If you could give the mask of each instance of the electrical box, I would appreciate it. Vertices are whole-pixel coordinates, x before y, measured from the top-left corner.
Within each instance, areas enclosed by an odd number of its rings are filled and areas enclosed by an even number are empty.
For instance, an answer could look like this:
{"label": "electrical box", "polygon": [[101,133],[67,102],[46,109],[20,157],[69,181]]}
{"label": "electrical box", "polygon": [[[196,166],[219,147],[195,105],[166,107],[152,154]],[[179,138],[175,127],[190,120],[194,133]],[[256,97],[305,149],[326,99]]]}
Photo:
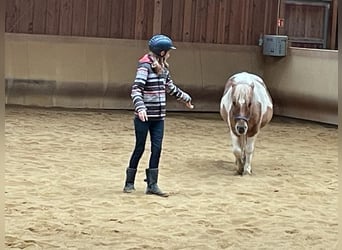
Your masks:
{"label": "electrical box", "polygon": [[276,35],[264,35],[263,38],[263,53],[264,55],[275,56],[286,56],[287,52],[288,42],[288,36]]}

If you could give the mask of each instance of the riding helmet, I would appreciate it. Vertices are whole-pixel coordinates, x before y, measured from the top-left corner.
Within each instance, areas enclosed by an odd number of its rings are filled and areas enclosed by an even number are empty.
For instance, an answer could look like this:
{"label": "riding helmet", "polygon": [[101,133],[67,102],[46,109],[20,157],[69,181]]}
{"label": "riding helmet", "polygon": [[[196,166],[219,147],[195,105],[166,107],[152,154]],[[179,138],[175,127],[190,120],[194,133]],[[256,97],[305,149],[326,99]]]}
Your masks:
{"label": "riding helmet", "polygon": [[176,49],[173,45],[173,43],[171,39],[168,36],[160,34],[156,34],[158,35],[155,35],[150,39],[148,43],[150,51],[151,51],[156,54],[156,55],[161,56],[160,54],[162,51],[166,51],[165,52],[171,49]]}

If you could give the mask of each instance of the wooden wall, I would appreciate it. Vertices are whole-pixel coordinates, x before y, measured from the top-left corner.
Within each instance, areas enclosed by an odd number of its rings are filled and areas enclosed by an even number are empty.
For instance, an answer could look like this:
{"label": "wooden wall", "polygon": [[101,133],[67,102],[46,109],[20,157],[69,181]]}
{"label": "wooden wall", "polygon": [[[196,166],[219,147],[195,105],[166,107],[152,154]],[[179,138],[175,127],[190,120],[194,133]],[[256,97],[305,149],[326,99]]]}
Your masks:
{"label": "wooden wall", "polygon": [[156,33],[163,33],[171,36],[175,41],[226,44],[257,45],[260,34],[275,34],[278,9],[278,0],[6,0],[6,32],[11,33],[43,34],[54,35],[136,39],[146,40]]}
{"label": "wooden wall", "polygon": [[323,49],[337,49],[336,37],[337,31],[337,0],[328,0],[324,1],[316,0],[281,0],[280,5],[279,16],[284,19],[284,26],[279,28],[279,34],[287,35],[289,37],[290,45],[294,47],[316,48]]}

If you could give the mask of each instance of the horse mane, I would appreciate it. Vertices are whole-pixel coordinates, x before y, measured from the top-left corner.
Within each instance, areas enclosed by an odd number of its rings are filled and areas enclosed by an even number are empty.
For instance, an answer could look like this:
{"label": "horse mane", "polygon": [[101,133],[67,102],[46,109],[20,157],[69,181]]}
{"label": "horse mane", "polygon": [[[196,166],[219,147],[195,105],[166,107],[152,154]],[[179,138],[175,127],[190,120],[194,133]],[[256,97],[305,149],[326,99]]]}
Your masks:
{"label": "horse mane", "polygon": [[245,100],[250,97],[251,93],[251,91],[252,85],[251,85],[247,83],[240,83],[238,84],[234,84],[232,87],[232,97],[234,97],[237,99],[235,100],[243,99]]}

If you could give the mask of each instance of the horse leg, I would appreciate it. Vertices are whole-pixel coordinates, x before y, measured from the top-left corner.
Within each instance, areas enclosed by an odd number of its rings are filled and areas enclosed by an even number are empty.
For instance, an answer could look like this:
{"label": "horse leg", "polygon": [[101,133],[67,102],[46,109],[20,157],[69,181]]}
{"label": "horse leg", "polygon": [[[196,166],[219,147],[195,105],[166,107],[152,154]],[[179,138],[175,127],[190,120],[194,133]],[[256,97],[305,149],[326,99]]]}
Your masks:
{"label": "horse leg", "polygon": [[236,162],[237,168],[237,172],[239,175],[243,175],[244,167],[244,163],[243,159],[239,158],[241,159],[237,159]]}
{"label": "horse leg", "polygon": [[237,167],[237,173],[241,175],[243,173],[244,167],[244,161],[242,158],[242,152],[239,141],[239,137],[238,137],[232,132],[231,131],[232,146],[232,150],[235,157],[235,163]]}
{"label": "horse leg", "polygon": [[245,160],[243,168],[243,175],[250,174],[252,173],[252,166],[251,164],[253,156],[254,148],[255,144],[256,136],[251,137],[247,138],[247,141],[245,149]]}

